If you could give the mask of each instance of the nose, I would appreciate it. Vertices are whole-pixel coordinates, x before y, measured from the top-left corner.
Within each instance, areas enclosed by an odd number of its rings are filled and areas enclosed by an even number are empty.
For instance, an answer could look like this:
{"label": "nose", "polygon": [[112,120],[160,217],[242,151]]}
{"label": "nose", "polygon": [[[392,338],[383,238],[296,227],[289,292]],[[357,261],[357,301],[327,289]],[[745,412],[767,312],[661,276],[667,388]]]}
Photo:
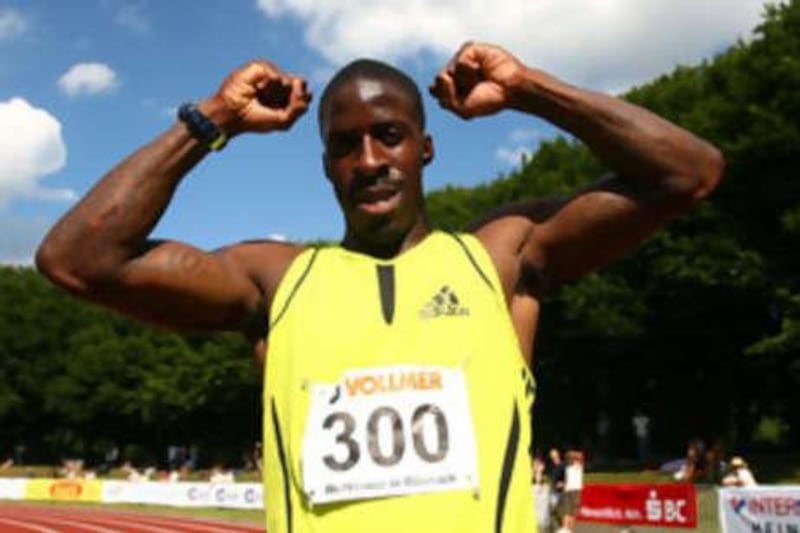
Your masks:
{"label": "nose", "polygon": [[356,172],[363,176],[372,176],[379,175],[388,168],[384,150],[379,141],[369,135],[365,135],[361,140],[361,144],[356,163]]}

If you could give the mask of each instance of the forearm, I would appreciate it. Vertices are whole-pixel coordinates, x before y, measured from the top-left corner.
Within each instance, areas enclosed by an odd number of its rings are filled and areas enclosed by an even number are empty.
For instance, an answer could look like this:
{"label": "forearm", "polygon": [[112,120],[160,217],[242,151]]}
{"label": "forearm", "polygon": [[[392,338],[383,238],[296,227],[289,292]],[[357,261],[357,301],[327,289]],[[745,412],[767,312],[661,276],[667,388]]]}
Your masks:
{"label": "forearm", "polygon": [[687,196],[694,199],[704,197],[717,185],[722,169],[722,157],[713,146],[689,132],[645,109],[617,98],[581,89],[564,83],[541,71],[525,68],[513,89],[512,99],[514,108],[543,118],[580,139],[607,165],[622,179],[629,179],[676,196]]}
{"label": "forearm", "polygon": [[93,279],[107,279],[119,275],[126,263],[144,249],[148,236],[169,203],[179,182],[205,155],[208,149],[193,139],[184,125],[178,122],[165,133],[129,156],[106,175],[55,225],[43,242],[37,254],[37,263],[43,272],[69,286]]}

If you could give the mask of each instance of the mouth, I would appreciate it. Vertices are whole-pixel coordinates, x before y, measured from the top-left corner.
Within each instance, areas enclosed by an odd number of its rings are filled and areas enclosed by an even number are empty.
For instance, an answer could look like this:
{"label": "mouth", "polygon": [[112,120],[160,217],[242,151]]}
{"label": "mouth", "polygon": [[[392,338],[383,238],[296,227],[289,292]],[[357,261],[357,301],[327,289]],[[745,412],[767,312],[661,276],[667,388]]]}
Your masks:
{"label": "mouth", "polygon": [[401,194],[400,189],[389,185],[382,184],[366,187],[358,190],[354,196],[355,203],[358,209],[372,215],[377,215],[388,214],[396,208],[400,200]]}

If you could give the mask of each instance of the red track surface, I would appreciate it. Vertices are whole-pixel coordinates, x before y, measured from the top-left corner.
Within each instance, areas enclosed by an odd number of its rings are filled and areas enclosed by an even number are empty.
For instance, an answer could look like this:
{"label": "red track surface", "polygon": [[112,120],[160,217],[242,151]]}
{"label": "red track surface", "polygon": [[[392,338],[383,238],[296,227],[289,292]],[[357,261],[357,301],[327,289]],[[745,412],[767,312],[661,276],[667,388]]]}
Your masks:
{"label": "red track surface", "polygon": [[263,527],[253,525],[209,519],[199,519],[159,515],[142,512],[77,507],[12,504],[0,502],[0,533],[132,533],[136,532],[157,533],[264,533]]}

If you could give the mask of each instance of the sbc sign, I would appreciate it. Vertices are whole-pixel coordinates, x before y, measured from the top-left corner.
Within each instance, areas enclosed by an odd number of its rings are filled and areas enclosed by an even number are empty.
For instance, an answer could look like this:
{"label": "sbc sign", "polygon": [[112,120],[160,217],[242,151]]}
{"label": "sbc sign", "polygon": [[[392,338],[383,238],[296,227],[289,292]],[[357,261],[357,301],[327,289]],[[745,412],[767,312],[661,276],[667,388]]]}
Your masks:
{"label": "sbc sign", "polygon": [[670,527],[693,528],[697,526],[697,499],[694,484],[676,483],[674,484],[590,484],[585,486],[582,493],[580,510],[578,516],[578,520],[626,525],[638,525]]}

